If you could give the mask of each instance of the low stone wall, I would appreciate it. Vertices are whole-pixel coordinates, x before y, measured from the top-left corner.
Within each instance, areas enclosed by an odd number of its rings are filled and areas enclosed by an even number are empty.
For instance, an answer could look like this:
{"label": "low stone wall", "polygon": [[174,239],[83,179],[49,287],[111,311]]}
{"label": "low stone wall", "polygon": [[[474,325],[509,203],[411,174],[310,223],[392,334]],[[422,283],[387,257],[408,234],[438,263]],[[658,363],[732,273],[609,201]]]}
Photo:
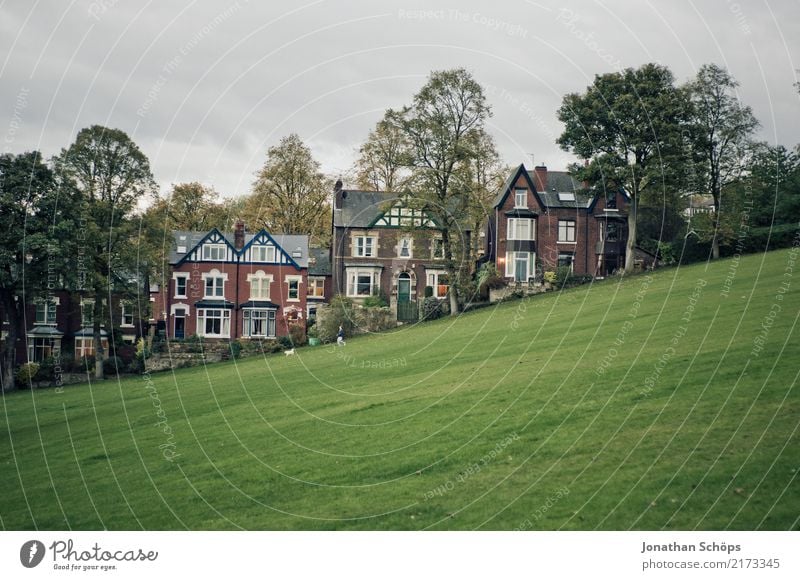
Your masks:
{"label": "low stone wall", "polygon": [[514,284],[498,289],[490,289],[489,294],[489,302],[495,302],[516,296],[520,297],[522,296],[536,294],[545,292],[551,290],[551,284],[544,282],[546,283],[532,285],[522,284],[517,288]]}

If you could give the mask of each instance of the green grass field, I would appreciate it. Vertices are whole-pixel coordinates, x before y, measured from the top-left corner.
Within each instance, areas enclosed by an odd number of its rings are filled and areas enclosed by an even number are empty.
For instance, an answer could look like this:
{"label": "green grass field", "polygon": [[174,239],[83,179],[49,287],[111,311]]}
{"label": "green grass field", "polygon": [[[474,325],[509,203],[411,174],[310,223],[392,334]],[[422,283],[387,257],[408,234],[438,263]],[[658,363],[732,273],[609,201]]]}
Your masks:
{"label": "green grass field", "polygon": [[302,348],[292,357],[273,355],[152,375],[152,384],[140,377],[5,395],[0,415],[0,526],[4,529],[581,529],[797,529],[800,512],[800,386],[800,341],[795,328],[800,310],[800,260],[800,252],[789,250],[635,276],[535,297],[389,333],[351,339],[345,347]]}

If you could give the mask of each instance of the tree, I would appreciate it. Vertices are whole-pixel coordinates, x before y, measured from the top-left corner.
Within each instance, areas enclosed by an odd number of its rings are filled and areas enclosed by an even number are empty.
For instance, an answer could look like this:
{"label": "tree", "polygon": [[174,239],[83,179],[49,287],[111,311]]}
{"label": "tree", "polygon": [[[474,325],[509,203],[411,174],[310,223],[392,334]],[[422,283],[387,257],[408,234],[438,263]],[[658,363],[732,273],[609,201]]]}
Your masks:
{"label": "tree", "polygon": [[262,225],[272,232],[278,233],[310,235],[312,245],[328,245],[330,238],[330,205],[328,191],[333,189],[320,171],[320,165],[313,157],[311,151],[295,133],[280,140],[279,145],[269,148],[265,164],[257,174],[251,195],[245,200],[242,218],[248,223]]}
{"label": "tree", "polygon": [[366,141],[359,149],[359,156],[355,164],[354,170],[358,187],[365,190],[386,191],[400,191],[409,177],[404,170],[403,155],[408,147],[406,136],[398,126],[385,116],[369,134]]}
{"label": "tree", "polygon": [[450,281],[448,292],[452,316],[458,313],[458,283],[469,251],[464,239],[462,218],[466,215],[470,204],[469,193],[459,186],[459,180],[469,165],[479,154],[478,146],[485,122],[491,115],[482,87],[464,68],[433,72],[426,83],[414,97],[411,106],[398,111],[387,111],[387,118],[404,134],[408,142],[404,158],[412,173],[412,187],[414,198],[421,208],[436,218],[441,227],[445,264]]}
{"label": "tree", "polygon": [[9,324],[0,359],[0,385],[3,392],[15,389],[16,342],[24,335],[25,305],[37,298],[46,298],[52,288],[66,283],[65,274],[75,271],[74,264],[70,264],[66,258],[72,255],[72,242],[75,230],[73,201],[66,195],[59,196],[52,171],[43,163],[39,151],[17,155],[5,154],[0,156],[0,306]]}
{"label": "tree", "polygon": [[748,172],[742,179],[747,193],[751,195],[753,208],[751,214],[754,226],[765,226],[800,222],[800,147],[797,152],[789,151],[782,145],[771,146],[766,143],[759,143],[754,146]]}
{"label": "tree", "polygon": [[216,227],[223,231],[228,220],[227,212],[224,202],[220,202],[220,194],[211,188],[197,182],[173,184],[170,194],[166,197],[157,199],[147,212],[155,217],[157,224],[163,231],[170,232],[174,230],[203,231]]}
{"label": "tree", "polygon": [[54,159],[57,175],[80,196],[82,207],[81,242],[89,263],[87,286],[94,296],[93,320],[93,333],[96,362],[95,375],[98,380],[104,378],[103,363],[105,356],[101,335],[103,321],[108,320],[109,338],[112,326],[110,322],[111,293],[129,291],[134,283],[142,284],[145,277],[141,271],[136,244],[130,243],[139,235],[137,222],[133,217],[138,202],[143,196],[157,192],[147,157],[123,131],[95,125],[80,131],[74,143]]}
{"label": "tree", "polygon": [[701,67],[693,81],[687,85],[693,105],[691,122],[695,128],[693,145],[700,160],[699,176],[703,176],[701,193],[710,193],[714,203],[712,249],[712,259],[718,259],[720,239],[717,234],[723,209],[721,201],[724,188],[739,178],[746,167],[750,145],[750,138],[759,125],[750,108],[741,104],[734,93],[739,84],[725,69],[710,63]]}
{"label": "tree", "polygon": [[473,149],[475,155],[464,164],[464,170],[461,176],[462,187],[468,194],[467,214],[472,233],[469,260],[472,264],[477,259],[482,243],[479,233],[485,225],[492,210],[493,203],[497,193],[512,169],[508,166],[502,163],[500,156],[496,149],[494,138],[484,130],[475,131]]}
{"label": "tree", "polygon": [[575,164],[570,168],[577,178],[607,188],[624,188],[631,197],[628,214],[628,235],[625,270],[631,272],[634,265],[634,250],[637,239],[637,213],[641,195],[660,187],[666,195],[679,195],[683,176],[680,167],[685,149],[684,130],[687,126],[690,105],[686,92],[675,87],[672,73],[665,67],[655,64],[646,64],[638,69],[629,68],[619,72],[598,75],[584,94],[571,93],[564,97],[557,116],[566,126],[557,142],[563,149],[589,161],[588,165]]}

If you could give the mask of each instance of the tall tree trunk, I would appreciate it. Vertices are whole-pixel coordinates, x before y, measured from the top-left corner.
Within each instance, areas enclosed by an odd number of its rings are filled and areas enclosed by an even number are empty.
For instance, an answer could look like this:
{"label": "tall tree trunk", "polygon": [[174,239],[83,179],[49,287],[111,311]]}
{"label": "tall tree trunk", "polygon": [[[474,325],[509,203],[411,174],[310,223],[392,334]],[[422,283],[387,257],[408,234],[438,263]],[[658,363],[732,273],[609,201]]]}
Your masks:
{"label": "tall tree trunk", "polygon": [[103,347],[101,332],[102,314],[103,310],[102,305],[102,292],[96,286],[95,291],[95,300],[93,310],[93,339],[95,354],[95,380],[104,380],[103,362],[105,359],[105,351]]}
{"label": "tall tree trunk", "polygon": [[719,236],[720,218],[720,197],[718,192],[713,196],[714,206],[714,220],[713,218],[714,231],[712,241],[712,259],[717,260],[720,258]]}
{"label": "tall tree trunk", "polygon": [[458,313],[458,295],[456,285],[456,281],[457,277],[452,254],[452,250],[450,237],[448,229],[442,229],[442,240],[445,258],[445,262],[449,280],[448,293],[450,308],[450,315],[455,317]]}
{"label": "tall tree trunk", "polygon": [[0,387],[3,392],[8,392],[16,389],[15,379],[16,353],[16,344],[19,334],[19,322],[20,318],[14,298],[13,293],[9,290],[4,290],[0,295],[2,298],[2,305],[3,311],[7,314],[9,325],[8,333],[4,343],[0,360]]}
{"label": "tall tree trunk", "polygon": [[626,246],[625,269],[625,273],[633,273],[635,265],[636,229],[638,208],[638,194],[632,194],[627,221],[628,225],[628,229]]}

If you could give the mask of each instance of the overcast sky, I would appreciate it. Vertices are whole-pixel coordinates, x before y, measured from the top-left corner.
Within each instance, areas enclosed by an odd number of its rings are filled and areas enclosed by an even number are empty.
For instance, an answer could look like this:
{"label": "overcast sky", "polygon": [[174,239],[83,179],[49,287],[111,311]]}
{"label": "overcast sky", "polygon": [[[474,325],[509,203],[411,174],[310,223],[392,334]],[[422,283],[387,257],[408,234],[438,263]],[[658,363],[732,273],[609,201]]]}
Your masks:
{"label": "overcast sky", "polygon": [[563,169],[572,159],[554,144],[562,128],[555,115],[564,94],[584,90],[596,74],[654,61],[668,66],[682,83],[704,63],[714,62],[727,67],[740,82],[740,96],[761,122],[760,139],[793,147],[800,142],[800,100],[794,87],[800,66],[800,2],[796,0],[595,1],[394,2],[370,1],[229,2],[35,1],[12,0],[0,3],[0,119],[3,153],[39,149],[48,157],[71,143],[80,129],[95,123],[127,131],[149,158],[163,194],[175,182],[202,181],[227,196],[246,194],[269,146],[295,131],[310,147],[326,173],[337,174],[350,168],[357,148],[386,108],[408,104],[431,70],[466,67],[485,88],[494,113],[489,126],[506,163],[546,163],[550,169]]}

